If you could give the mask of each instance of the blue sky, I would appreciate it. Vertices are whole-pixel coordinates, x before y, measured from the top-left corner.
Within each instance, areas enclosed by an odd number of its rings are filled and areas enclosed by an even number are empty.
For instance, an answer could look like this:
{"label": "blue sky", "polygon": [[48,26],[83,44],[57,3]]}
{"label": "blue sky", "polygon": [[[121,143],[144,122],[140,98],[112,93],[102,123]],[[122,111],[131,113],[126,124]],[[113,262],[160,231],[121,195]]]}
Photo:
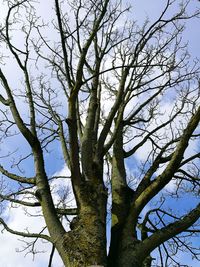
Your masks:
{"label": "blue sky", "polygon": [[[28,254],[25,258],[23,253],[16,253],[15,251],[16,247],[20,248],[24,245],[14,235],[14,237],[4,232],[4,235],[0,235],[0,243],[4,245],[0,253],[2,267],[23,267],[28,265],[30,267],[43,267],[47,265],[48,254],[44,253],[36,255],[34,263],[32,260],[32,256]],[[147,0],[140,0],[130,1],[133,5],[133,15],[133,19],[138,21],[139,25],[143,23],[144,19],[148,16],[152,21],[159,16],[165,2],[166,1],[155,0],[151,1]],[[200,36],[200,32],[199,21],[194,19],[186,24],[186,30],[183,37],[186,42],[189,41],[189,50],[192,56],[200,58],[199,43],[196,37]],[[13,209],[11,213],[10,209],[5,211],[7,215],[11,214],[10,224],[17,228],[24,227],[24,229],[27,223],[31,228],[34,224],[36,230],[40,228],[43,223],[32,218],[23,217],[23,210]],[[63,161],[59,158],[60,148],[56,145],[52,146],[52,152],[46,156],[46,165],[48,174],[51,175],[63,169]],[[53,6],[53,1],[48,0],[48,6],[46,1],[40,1],[38,10],[41,16],[48,16],[53,13],[51,6]],[[14,145],[19,143],[23,144],[24,152],[25,154],[27,151],[27,147],[20,137],[16,137],[14,141],[12,138],[10,142],[4,150],[4,151],[8,151],[13,148]],[[19,74],[8,65],[7,68],[7,75],[13,78],[10,82],[14,83]],[[29,162],[30,166],[24,165],[24,169],[27,175],[31,175],[31,159]],[[55,267],[62,267],[62,264],[57,255],[54,261]],[[39,249],[50,249],[45,244],[41,243],[38,246]],[[187,257],[188,256],[182,255],[185,257],[185,261],[191,262],[191,266],[198,266]],[[199,5],[199,1],[191,1],[192,5],[196,6]],[[5,9],[0,9],[0,17],[4,16]],[[128,164],[130,171],[134,168],[130,160]],[[171,204],[174,205],[175,201],[171,200]],[[2,6],[2,0],[0,3],[0,7]],[[177,204],[177,209],[179,209],[179,204]],[[49,31],[46,35],[50,35]],[[183,201],[186,203],[187,199]]]}

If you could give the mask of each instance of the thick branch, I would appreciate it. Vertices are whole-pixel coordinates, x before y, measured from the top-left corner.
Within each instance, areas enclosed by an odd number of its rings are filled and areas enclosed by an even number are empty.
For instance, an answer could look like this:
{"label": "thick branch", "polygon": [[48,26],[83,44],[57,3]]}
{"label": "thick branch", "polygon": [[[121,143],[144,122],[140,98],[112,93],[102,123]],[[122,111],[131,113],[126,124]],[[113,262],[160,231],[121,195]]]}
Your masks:
{"label": "thick branch", "polygon": [[76,208],[56,208],[57,213],[61,215],[77,215],[78,212]]}
{"label": "thick branch", "polygon": [[36,183],[35,177],[32,177],[28,178],[19,176],[15,174],[11,173],[6,170],[0,165],[0,172],[4,175],[11,179],[21,183],[31,184],[35,185]]}
{"label": "thick branch", "polygon": [[0,97],[0,102],[5,105],[8,106],[9,106],[10,103],[8,99],[7,101],[1,94]]}
{"label": "thick branch", "polygon": [[27,128],[20,115],[15,103],[11,90],[6,78],[3,73],[1,69],[0,70],[0,78],[3,84],[4,88],[6,91],[8,98],[9,102],[9,106],[16,124],[17,124],[18,127],[20,131],[27,141],[33,148],[35,141],[35,139],[33,135],[29,129]]}
{"label": "thick branch", "polygon": [[138,212],[145,206],[147,202],[151,199],[166,185],[170,182],[174,174],[179,167],[183,158],[184,153],[187,147],[192,134],[198,125],[200,120],[200,106],[192,117],[189,122],[181,137],[176,149],[169,163],[161,175],[158,176],[141,194],[136,201],[135,204],[138,210]]}
{"label": "thick branch", "polygon": [[196,208],[191,211],[181,219],[174,222],[158,230],[153,234],[149,237],[145,239],[142,243],[138,245],[137,252],[140,253],[147,255],[157,247],[166,241],[175,236],[186,230],[190,227],[199,219],[200,215],[200,204],[198,204]]}

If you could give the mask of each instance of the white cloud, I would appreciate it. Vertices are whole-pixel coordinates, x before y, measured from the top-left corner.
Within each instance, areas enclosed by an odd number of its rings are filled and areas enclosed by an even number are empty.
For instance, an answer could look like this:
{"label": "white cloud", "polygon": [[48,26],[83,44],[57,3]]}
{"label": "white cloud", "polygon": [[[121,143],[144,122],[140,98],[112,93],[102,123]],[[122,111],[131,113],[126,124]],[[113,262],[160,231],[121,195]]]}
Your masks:
{"label": "white cloud", "polygon": [[[52,244],[40,240],[36,242],[35,249],[38,251],[42,251],[45,253],[37,253],[34,258],[32,253],[25,255],[29,250],[22,251],[26,243],[19,240],[30,241],[30,242],[35,240],[31,239],[24,239],[19,236],[13,235],[4,230],[2,234],[0,232],[0,238],[1,250],[0,249],[1,266],[6,267],[22,267],[26,266],[33,267],[43,267],[48,265],[49,256],[51,252]],[[30,216],[33,215],[40,215],[40,208],[31,208],[17,207],[13,208],[9,204],[4,211],[1,217],[5,219],[9,227],[15,230],[20,231],[28,231],[31,233],[36,233],[40,232],[43,228],[45,224],[43,216]],[[71,187],[70,179],[63,178],[65,179],[57,179],[50,184],[54,189],[54,201],[57,202],[59,198],[58,193],[60,187],[65,186]],[[53,267],[63,267],[60,257],[56,251],[53,260]],[[56,176],[68,176],[71,174],[65,165],[62,169],[54,174]],[[71,189],[68,196],[67,207],[75,207],[75,201]],[[3,230],[3,226],[0,224],[0,230]]]}
{"label": "white cloud", "polygon": [[[55,189],[53,189],[54,202],[59,201],[59,191],[66,190],[67,190],[67,199],[65,203],[67,209],[68,208],[72,208],[76,207],[76,204],[73,192],[71,181],[71,179],[67,178],[60,178],[62,179],[58,179],[54,180],[51,184],[51,187]],[[66,165],[64,165],[62,169],[54,174],[53,176],[64,177],[70,177],[71,174],[70,171]]]}
{"label": "white cloud", "polygon": [[[2,235],[0,233],[0,239],[1,247],[0,254],[1,262],[1,266],[6,267],[22,267],[26,266],[33,267],[40,267],[47,266],[51,249],[51,244],[47,243],[43,241],[38,241],[35,247],[37,251],[43,251],[44,253],[35,254],[34,258],[32,254],[26,254],[28,251],[22,251],[26,243],[19,240],[29,241],[33,241],[33,239],[24,239],[19,236],[13,235],[4,230]],[[8,223],[9,227],[15,230],[24,231],[28,228],[29,232],[39,232],[43,225],[44,225],[44,221],[42,217],[33,217],[25,215],[24,211],[22,207],[14,208],[10,209],[8,206],[3,215],[7,218],[9,215]],[[58,253],[55,253],[53,261],[53,266],[62,267],[62,263]],[[1,225],[0,229],[2,230],[3,228]],[[17,252],[21,251],[23,252]]]}

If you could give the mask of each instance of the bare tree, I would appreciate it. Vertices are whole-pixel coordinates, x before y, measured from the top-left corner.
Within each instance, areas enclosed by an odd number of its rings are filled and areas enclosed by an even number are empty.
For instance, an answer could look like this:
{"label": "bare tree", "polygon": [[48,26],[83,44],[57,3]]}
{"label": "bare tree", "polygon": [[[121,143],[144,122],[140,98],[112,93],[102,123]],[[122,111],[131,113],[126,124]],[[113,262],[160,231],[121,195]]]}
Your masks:
{"label": "bare tree", "polygon": [[[189,252],[198,261],[200,252],[193,242],[200,232],[198,221],[200,214],[200,207],[197,201],[200,183],[199,168],[199,123],[200,119],[199,94],[199,62],[191,57],[187,51],[187,45],[182,43],[182,35],[185,21],[199,17],[199,11],[190,6],[193,1],[184,1],[176,8],[177,1],[167,0],[160,16],[152,23],[147,20],[139,27],[132,18],[132,11],[120,0],[88,0],[48,1],[54,8],[55,17],[47,23],[37,16],[37,2],[29,0],[9,0],[7,4],[7,15],[0,29],[0,40],[2,48],[0,74],[1,86],[0,90],[1,114],[0,125],[2,146],[12,143],[14,149],[2,150],[0,170],[2,174],[1,191],[0,197],[2,210],[9,201],[11,207],[17,205],[25,207],[40,208],[45,221],[44,227],[39,233],[21,232],[10,228],[5,218],[1,217],[0,222],[8,232],[33,240],[26,243],[26,248],[33,252],[38,239],[46,240],[53,245],[49,262],[51,267],[54,250],[57,250],[65,266],[91,266],[98,265],[111,267],[170,266],[183,266],[176,257],[180,251]],[[69,169],[70,175],[61,176],[49,175],[49,166],[48,157],[58,157]],[[77,207],[68,208],[68,182],[70,178]],[[63,188],[55,200],[52,182],[58,179],[62,181]],[[8,64],[14,66],[18,81],[8,73]],[[66,220],[70,221],[70,230],[66,229]],[[190,198],[190,203],[181,204]]]}

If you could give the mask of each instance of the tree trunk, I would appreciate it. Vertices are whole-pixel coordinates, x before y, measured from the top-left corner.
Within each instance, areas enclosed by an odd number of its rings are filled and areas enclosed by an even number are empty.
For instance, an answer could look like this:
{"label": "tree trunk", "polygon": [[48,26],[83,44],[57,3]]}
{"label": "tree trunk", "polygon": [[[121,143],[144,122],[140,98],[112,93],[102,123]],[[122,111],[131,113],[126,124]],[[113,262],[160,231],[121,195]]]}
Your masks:
{"label": "tree trunk", "polygon": [[129,213],[130,203],[133,193],[133,191],[128,187],[126,179],[126,174],[124,162],[123,139],[123,127],[122,123],[119,127],[115,142],[113,147],[112,168],[112,218],[111,237],[111,241],[108,259],[108,267],[119,267],[119,258],[121,247],[121,243],[123,232],[124,225],[128,214]]}
{"label": "tree trunk", "polygon": [[63,247],[66,252],[68,256],[68,262],[64,264],[67,266],[73,267],[98,265],[107,266],[106,243],[106,212],[107,196],[107,192],[100,183],[96,184],[89,182],[85,182],[81,189],[80,195],[82,200],[78,216],[72,220],[71,225],[72,230],[68,233],[66,233],[64,238]]}

